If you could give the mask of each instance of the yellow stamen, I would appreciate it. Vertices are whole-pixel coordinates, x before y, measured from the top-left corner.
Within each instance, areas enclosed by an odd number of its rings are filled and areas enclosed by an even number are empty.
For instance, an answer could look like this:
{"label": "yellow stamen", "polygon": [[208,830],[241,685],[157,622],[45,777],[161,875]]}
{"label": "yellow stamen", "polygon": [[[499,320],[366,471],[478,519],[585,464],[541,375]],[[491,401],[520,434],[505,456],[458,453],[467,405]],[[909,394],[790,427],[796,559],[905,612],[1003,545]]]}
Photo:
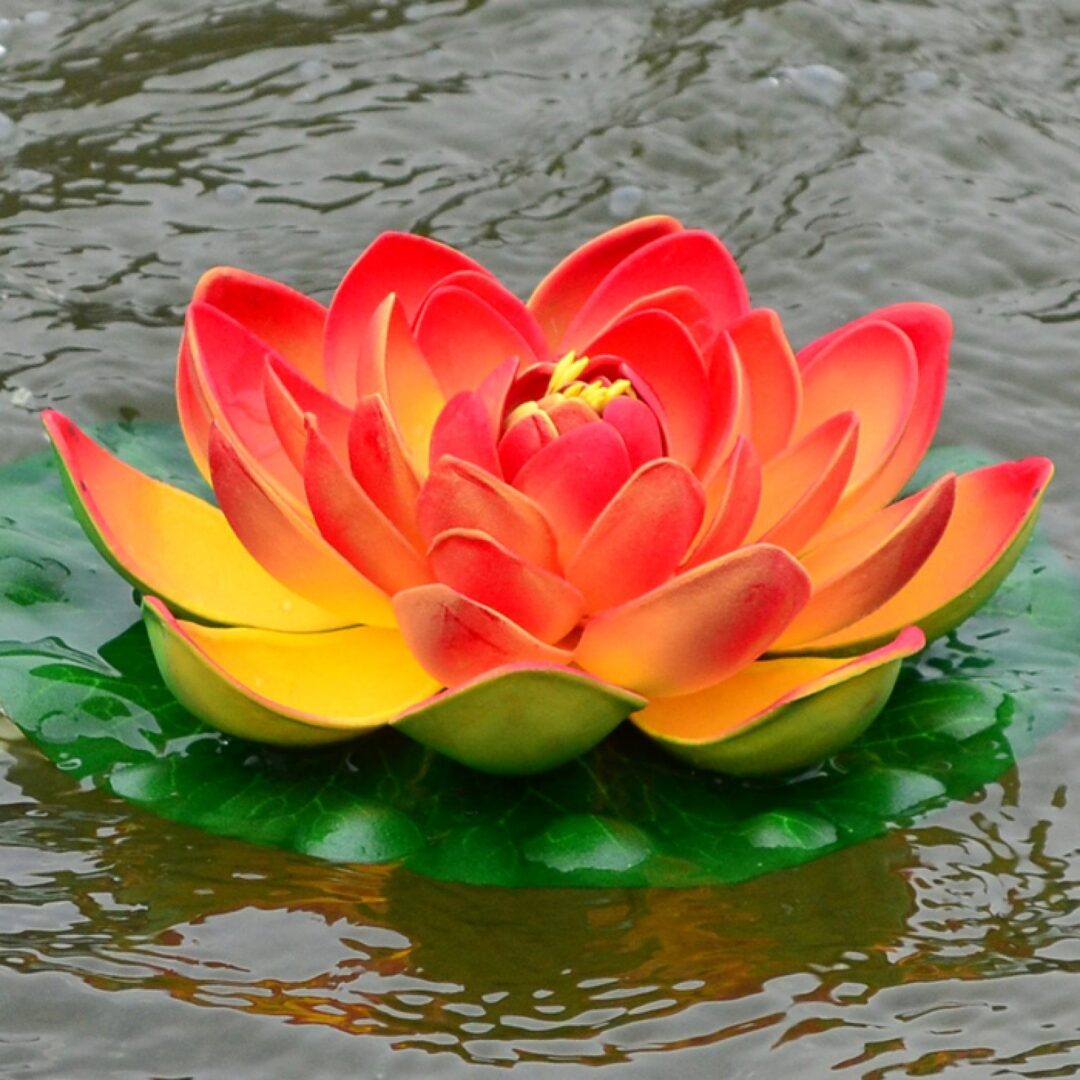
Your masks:
{"label": "yellow stamen", "polygon": [[563,390],[569,384],[573,384],[585,370],[589,363],[589,357],[578,358],[575,351],[572,350],[556,363],[549,380],[548,393],[554,393]]}
{"label": "yellow stamen", "polygon": [[527,400],[516,407],[506,418],[504,427],[508,429],[516,422],[529,416],[542,411],[537,402],[533,400]]}

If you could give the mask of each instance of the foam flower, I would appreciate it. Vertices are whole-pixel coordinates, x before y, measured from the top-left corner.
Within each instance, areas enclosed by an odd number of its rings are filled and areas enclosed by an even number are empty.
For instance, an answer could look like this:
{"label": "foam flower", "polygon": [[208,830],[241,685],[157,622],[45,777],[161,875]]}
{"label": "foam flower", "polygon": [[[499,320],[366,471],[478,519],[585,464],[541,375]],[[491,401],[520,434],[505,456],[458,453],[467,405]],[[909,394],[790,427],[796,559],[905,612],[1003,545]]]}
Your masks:
{"label": "foam flower", "polygon": [[775,311],[753,307],[733,258],[714,236],[659,215],[628,223],[585,244],[553,269],[524,304],[473,259],[424,237],[392,233],[379,236],[346,273],[328,308],[276,282],[233,268],[212,269],[198,284],[186,318],[176,375],[179,417],[193,460],[215,493],[216,506],[137,472],[55,412],[45,417],[76,512],[98,549],[140,591],[151,645],[167,685],[189,710],[225,732],[281,745],[334,742],[387,726],[481,770],[521,774],[551,768],[588,750],[627,717],[659,745],[699,766],[741,774],[780,772],[813,764],[857,736],[885,705],[903,659],[963,621],[1002,582],[1029,536],[1053,466],[1040,457],[943,477],[920,492],[897,499],[931,442],[945,391],[951,321],[938,307],[906,303],[869,313],[794,353]]}

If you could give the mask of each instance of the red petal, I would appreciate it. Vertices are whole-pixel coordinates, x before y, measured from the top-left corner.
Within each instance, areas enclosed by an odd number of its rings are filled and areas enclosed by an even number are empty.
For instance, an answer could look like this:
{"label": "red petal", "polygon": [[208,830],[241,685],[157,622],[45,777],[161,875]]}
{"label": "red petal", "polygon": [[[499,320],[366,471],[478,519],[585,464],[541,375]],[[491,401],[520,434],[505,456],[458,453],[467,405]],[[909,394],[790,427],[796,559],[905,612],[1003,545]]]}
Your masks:
{"label": "red petal", "polygon": [[514,422],[502,437],[498,445],[498,452],[503,475],[509,482],[514,482],[519,472],[540,450],[557,439],[558,431],[550,417],[542,411],[536,411]]}
{"label": "red petal", "polygon": [[[728,328],[745,376],[746,427],[761,461],[766,463],[788,445],[795,431],[801,408],[802,390],[798,366],[777,314],[770,309],[755,309]],[[826,417],[819,417],[815,423],[805,426],[807,431]],[[840,405],[828,415],[843,410],[844,406]]]}
{"label": "red petal", "polygon": [[596,519],[567,568],[566,577],[585,596],[586,610],[592,612],[618,605],[664,583],[672,576],[697,532],[704,513],[705,498],[700,483],[686,467],[668,458],[649,462],[634,473]]}
{"label": "red petal", "polygon": [[426,548],[420,537],[416,519],[416,506],[420,485],[409,461],[399,433],[383,399],[378,396],[369,396],[359,402],[353,415],[348,437],[349,461],[354,477],[366,493],[398,529],[417,546]]}
{"label": "red petal", "polygon": [[[373,315],[391,293],[396,294],[403,308],[406,324],[410,324],[424,298],[435,283],[453,273],[463,270],[487,273],[479,264],[453,249],[430,239],[409,234],[390,232],[381,235],[363,252],[343,278],[331,302],[325,329],[325,359],[327,382],[332,393],[348,404],[355,400],[358,364],[368,364],[367,327]],[[376,390],[359,380],[361,396]]]}
{"label": "red petal", "polygon": [[641,248],[617,265],[597,287],[569,326],[563,339],[565,347],[586,351],[586,346],[622,318],[624,312],[645,295],[684,285],[696,290],[711,314],[714,333],[724,329],[749,309],[749,298],[741,275],[730,253],[712,234],[699,230],[685,230],[661,238]]}
{"label": "red petal", "polygon": [[590,344],[589,356],[612,355],[622,358],[654,393],[666,418],[669,436],[668,453],[674,458],[692,466],[696,463],[705,440],[709,419],[709,397],[708,376],[700,352],[687,330],[670,315],[656,311],[646,311],[619,322],[613,329]]}
{"label": "red petal", "polygon": [[323,339],[326,310],[322,304],[280,283],[245,271],[227,267],[218,267],[205,273],[197,283],[191,303],[206,303],[234,319],[319,387],[326,386],[323,362]]}
{"label": "red petal", "polygon": [[305,488],[317,526],[328,543],[368,579],[389,594],[430,581],[431,576],[425,560],[381,511],[349,473],[339,457],[309,419],[309,435],[304,466]]}
{"label": "red petal", "polygon": [[460,392],[446,404],[435,423],[431,441],[430,456],[431,468],[444,455],[450,455],[475,464],[497,476],[501,476],[501,467],[496,447],[493,426],[487,409],[477,393]]}
{"label": "red petal", "polygon": [[549,359],[549,350],[542,330],[528,307],[493,276],[486,272],[459,271],[443,279],[439,286],[455,286],[467,289],[484,301],[508,322],[522,339],[528,343],[531,362]]}
{"label": "red petal", "polygon": [[577,624],[583,612],[583,601],[580,593],[561,577],[527,562],[483,532],[457,529],[443,533],[435,538],[429,552],[429,559],[437,577],[445,584],[480,603],[500,611],[538,639],[552,643],[559,641]]}
{"label": "red petal", "polygon": [[747,394],[746,383],[734,345],[728,333],[723,333],[716,340],[708,355],[708,420],[706,433],[695,471],[702,477],[708,476],[727,459],[735,443],[744,400]]}
{"label": "red petal", "polygon": [[554,535],[549,524],[537,506],[523,494],[476,465],[445,456],[434,466],[421,491],[418,504],[419,526],[425,542],[429,544],[440,533],[453,529],[481,530],[525,560],[550,570],[558,568]]}
{"label": "red petal", "polygon": [[286,453],[296,469],[302,473],[307,442],[305,414],[311,414],[317,419],[320,431],[342,461],[348,461],[348,435],[352,414],[347,408],[317,388],[292,367],[271,354],[268,360],[264,375],[264,394],[269,419]]}
{"label": "red petal", "polygon": [[569,662],[571,653],[538,640],[498,611],[480,604],[442,584],[431,584],[397,593],[392,601],[401,632],[411,651],[427,672],[451,688],[502,665],[519,662],[564,664]]}
{"label": "red petal", "polygon": [[610,425],[598,423],[583,426],[553,441],[533,456],[514,479],[514,485],[539,504],[553,527],[558,541],[561,561],[565,565],[598,515],[631,475],[629,459],[623,440]]}
{"label": "red petal", "polygon": [[672,217],[650,216],[623,224],[595,238],[577,249],[558,264],[538,285],[528,302],[528,307],[536,319],[548,343],[553,347],[560,341],[573,318],[595,290],[613,269],[637,250],[664,236],[682,230],[682,225]]}
{"label": "red petal", "polygon": [[625,396],[612,400],[603,411],[602,420],[616,429],[624,441],[629,457],[631,468],[635,469],[647,462],[661,457],[664,453],[663,437],[660,426],[653,411],[641,401]]}
{"label": "red petal", "polygon": [[582,667],[597,676],[649,695],[664,696],[692,692],[718,682],[760,656],[788,625],[807,600],[810,590],[809,578],[792,556],[782,549],[764,544],[741,549],[679,576],[643,596],[593,617],[586,625],[574,658]]}

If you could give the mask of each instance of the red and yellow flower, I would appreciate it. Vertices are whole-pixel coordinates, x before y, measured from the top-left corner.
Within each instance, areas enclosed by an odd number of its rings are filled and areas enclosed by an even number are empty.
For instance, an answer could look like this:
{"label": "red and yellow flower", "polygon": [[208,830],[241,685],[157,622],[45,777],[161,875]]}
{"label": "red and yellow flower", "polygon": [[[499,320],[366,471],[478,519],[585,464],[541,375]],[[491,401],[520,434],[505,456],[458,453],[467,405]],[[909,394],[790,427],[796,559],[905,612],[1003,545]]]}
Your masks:
{"label": "red and yellow flower", "polygon": [[345,739],[387,725],[476,768],[499,772],[538,772],[583,753],[626,717],[665,748],[701,766],[742,774],[788,770],[817,761],[853,738],[881,711],[903,659],[965,619],[1002,581],[1028,538],[1053,466],[1040,457],[943,477],[921,492],[893,502],[931,443],[945,390],[951,322],[936,306],[906,303],[872,312],[794,353],[773,310],[752,308],[735,261],[713,236],[659,215],[629,223],[590,241],[555,267],[524,305],[479,264],[453,249],[415,235],[381,235],[347,272],[328,308],[278,283],[232,268],[213,269],[200,280],[187,316],[176,377],[180,421],[194,461],[214,490],[217,507],[146,476],[118,460],[56,412],[45,417],[75,507],[94,544],[141,593],[150,642],[166,682],[185,707],[226,732],[277,744],[312,744]]}

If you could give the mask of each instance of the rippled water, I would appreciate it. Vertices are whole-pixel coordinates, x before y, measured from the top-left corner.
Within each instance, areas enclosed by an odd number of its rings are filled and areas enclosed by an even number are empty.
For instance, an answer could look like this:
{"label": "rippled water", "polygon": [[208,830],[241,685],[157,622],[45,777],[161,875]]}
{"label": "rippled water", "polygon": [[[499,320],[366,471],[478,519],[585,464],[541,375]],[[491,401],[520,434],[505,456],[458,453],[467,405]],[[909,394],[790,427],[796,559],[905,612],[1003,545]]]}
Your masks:
{"label": "rippled water", "polygon": [[[758,0],[570,3],[566,0],[294,0],[176,4],[162,0],[9,0],[0,11],[0,460],[14,459],[42,446],[36,413],[55,404],[82,421],[172,416],[170,380],[183,304],[198,273],[219,261],[245,265],[325,298],[357,251],[382,228],[418,229],[470,250],[523,293],[559,255],[599,229],[641,212],[665,210],[720,233],[736,253],[758,301],[780,308],[799,342],[880,303],[919,297],[945,304],[957,320],[954,372],[941,435],[1009,455],[1050,452],[1060,465],[1047,516],[1051,536],[1079,556],[1080,280],[1080,5],[1074,0]],[[500,893],[335,866],[228,842],[163,822],[75,784],[12,734],[0,762],[0,1075],[27,1077],[453,1076],[517,1062],[516,1076],[612,1063],[618,1076],[1080,1076],[1080,724],[1056,734],[981,797],[933,816],[922,826],[738,888],[695,891]]]}

